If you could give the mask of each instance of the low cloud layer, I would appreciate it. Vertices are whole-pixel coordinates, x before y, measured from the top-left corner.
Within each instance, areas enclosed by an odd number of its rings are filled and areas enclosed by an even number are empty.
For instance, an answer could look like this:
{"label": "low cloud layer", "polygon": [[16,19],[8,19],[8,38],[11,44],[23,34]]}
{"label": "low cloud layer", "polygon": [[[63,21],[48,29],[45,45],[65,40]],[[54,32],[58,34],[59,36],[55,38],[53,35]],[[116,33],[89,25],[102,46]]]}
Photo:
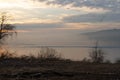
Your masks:
{"label": "low cloud layer", "polygon": [[120,22],[120,13],[111,13],[99,14],[89,13],[91,14],[77,15],[69,16],[64,18],[63,20],[64,22],[73,23],[87,22],[92,22],[90,23],[97,22]]}

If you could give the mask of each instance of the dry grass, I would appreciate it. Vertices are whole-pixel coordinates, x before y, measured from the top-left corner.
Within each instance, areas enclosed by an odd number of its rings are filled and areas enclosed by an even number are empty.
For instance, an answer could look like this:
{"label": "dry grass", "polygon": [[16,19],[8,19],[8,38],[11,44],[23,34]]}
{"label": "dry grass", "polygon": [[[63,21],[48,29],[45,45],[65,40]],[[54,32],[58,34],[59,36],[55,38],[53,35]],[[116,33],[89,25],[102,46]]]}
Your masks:
{"label": "dry grass", "polygon": [[[63,57],[58,56],[57,52],[51,49],[45,49],[45,51],[43,51],[44,55],[40,53],[38,57],[33,56],[33,55],[17,57],[13,56],[14,55],[8,52],[1,54],[0,59],[0,80],[102,80],[120,80],[120,64],[105,63],[99,64],[101,63],[91,63],[88,61],[74,61],[66,59],[61,58]],[[48,52],[51,51],[51,53]]]}

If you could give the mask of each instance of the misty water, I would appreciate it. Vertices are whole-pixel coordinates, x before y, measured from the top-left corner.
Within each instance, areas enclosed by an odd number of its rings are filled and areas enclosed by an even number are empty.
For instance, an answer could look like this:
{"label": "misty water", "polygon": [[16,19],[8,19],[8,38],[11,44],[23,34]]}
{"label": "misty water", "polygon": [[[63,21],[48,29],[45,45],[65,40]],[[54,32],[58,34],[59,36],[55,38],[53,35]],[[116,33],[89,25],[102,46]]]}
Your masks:
{"label": "misty water", "polygon": [[[89,36],[83,35],[83,31],[77,30],[68,30],[50,29],[42,29],[37,28],[37,29],[26,30],[29,32],[24,32],[18,33],[18,35],[13,39],[7,40],[10,42],[6,43],[9,45],[9,49],[12,51],[14,51],[19,55],[26,55],[33,54],[37,55],[37,54],[42,46],[45,46],[56,49],[62,56],[62,57],[74,60],[81,60],[86,57],[88,58],[89,54],[95,45],[96,40],[94,39],[90,39]],[[110,42],[109,41],[103,41],[99,40],[99,45],[98,47],[102,48],[102,50],[106,53],[105,56],[106,59],[114,61],[115,60],[119,58],[120,58],[120,53],[119,55],[120,49],[119,44],[114,41]]]}
{"label": "misty water", "polygon": [[[74,46],[63,46],[65,47],[61,46],[49,46],[49,48],[51,48],[55,49],[58,53],[59,55],[60,53],[62,57],[68,59],[77,60],[81,60],[85,58],[89,58],[89,54],[92,50],[93,48],[84,47]],[[33,54],[37,56],[41,49],[40,45],[39,47],[37,46],[30,46],[28,47],[18,47],[14,48],[16,47],[12,48],[8,48],[12,51],[15,52],[17,52],[17,55],[29,55]],[[105,53],[105,59],[108,60],[114,61],[120,58],[120,53],[119,55],[120,49],[118,48],[102,48],[102,49]]]}

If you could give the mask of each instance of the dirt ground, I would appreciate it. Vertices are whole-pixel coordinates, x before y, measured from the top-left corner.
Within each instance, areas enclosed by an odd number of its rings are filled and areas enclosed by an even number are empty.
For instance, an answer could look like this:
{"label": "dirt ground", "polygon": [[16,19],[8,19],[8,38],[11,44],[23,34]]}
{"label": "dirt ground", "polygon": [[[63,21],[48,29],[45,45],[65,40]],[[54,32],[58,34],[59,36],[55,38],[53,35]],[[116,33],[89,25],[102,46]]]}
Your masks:
{"label": "dirt ground", "polygon": [[83,63],[79,61],[69,61],[60,60],[44,61],[40,61],[32,60],[34,61],[17,60],[5,60],[0,62],[0,80],[120,80],[120,64],[105,63],[101,64],[87,63]]}

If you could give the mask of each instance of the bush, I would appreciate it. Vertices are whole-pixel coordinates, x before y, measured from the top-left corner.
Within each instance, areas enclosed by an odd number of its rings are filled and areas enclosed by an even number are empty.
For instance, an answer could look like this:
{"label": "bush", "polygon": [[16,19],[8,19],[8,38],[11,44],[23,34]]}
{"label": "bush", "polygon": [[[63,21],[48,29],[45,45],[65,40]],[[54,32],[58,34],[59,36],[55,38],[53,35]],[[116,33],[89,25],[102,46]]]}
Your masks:
{"label": "bush", "polygon": [[46,47],[42,47],[40,51],[39,53],[38,51],[38,58],[41,59],[61,59],[61,55],[59,54],[58,53],[55,49]]}
{"label": "bush", "polygon": [[92,62],[95,63],[103,63],[104,61],[105,56],[103,55],[105,54],[103,50],[102,49],[98,47],[98,42],[96,42],[95,46],[92,51],[91,51],[89,56]]}

